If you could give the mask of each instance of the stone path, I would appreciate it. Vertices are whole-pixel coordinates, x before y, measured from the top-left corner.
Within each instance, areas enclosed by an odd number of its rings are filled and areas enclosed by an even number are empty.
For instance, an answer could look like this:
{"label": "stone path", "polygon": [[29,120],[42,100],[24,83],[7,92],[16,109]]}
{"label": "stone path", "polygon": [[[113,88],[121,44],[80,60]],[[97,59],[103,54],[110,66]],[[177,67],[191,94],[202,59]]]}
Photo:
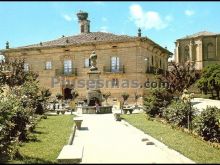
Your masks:
{"label": "stone path", "polygon": [[[82,162],[80,163],[194,163],[194,162],[175,151],[170,149],[166,146],[160,142],[132,126],[124,121],[115,121],[113,114],[79,114],[83,117],[82,130],[76,130],[75,137],[72,145],[83,145],[84,147]],[[146,145],[146,143],[141,140],[146,137],[150,141],[154,143],[154,145]]]}
{"label": "stone path", "polygon": [[215,106],[219,108],[220,108],[220,100],[202,99],[204,98],[195,98],[191,100],[193,107],[197,108],[200,112],[201,111],[207,107],[208,106]]}

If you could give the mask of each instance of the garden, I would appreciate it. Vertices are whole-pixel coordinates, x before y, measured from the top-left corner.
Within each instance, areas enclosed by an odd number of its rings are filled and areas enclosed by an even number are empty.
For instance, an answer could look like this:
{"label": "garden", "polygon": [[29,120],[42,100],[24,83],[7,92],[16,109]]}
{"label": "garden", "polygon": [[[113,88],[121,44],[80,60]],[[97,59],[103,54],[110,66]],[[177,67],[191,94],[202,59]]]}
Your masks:
{"label": "garden", "polygon": [[70,134],[73,123],[72,116],[48,116],[46,113],[51,94],[50,90],[39,87],[39,82],[37,81],[38,75],[32,71],[25,71],[24,68],[25,59],[11,59],[10,61],[7,59],[1,62],[0,67],[0,139],[0,162],[5,163],[17,163],[15,162],[24,163],[31,162],[37,163],[54,162],[61,149],[68,139],[66,139]]}
{"label": "garden", "polygon": [[205,95],[210,94],[210,98],[219,100],[220,78],[220,65],[210,65],[203,69],[201,73],[197,72],[194,68],[192,64],[188,63],[183,66],[179,65],[173,63],[173,69],[166,74],[166,76],[156,75],[156,79],[159,81],[168,81],[170,85],[169,88],[157,88],[151,89],[145,92],[144,99],[145,114],[123,115],[122,117],[133,125],[156,138],[166,144],[170,147],[182,153],[191,159],[199,163],[216,163],[220,161],[220,109],[214,106],[209,106],[200,111],[192,106],[191,99],[196,96],[190,91],[192,86],[197,87]]}

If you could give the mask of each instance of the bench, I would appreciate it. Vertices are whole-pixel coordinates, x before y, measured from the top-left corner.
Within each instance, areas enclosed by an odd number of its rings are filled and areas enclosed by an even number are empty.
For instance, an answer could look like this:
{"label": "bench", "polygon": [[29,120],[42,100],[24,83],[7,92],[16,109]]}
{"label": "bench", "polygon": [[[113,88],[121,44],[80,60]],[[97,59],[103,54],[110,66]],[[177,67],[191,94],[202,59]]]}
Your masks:
{"label": "bench", "polygon": [[83,121],[82,117],[74,117],[73,119],[75,123],[78,130],[81,128],[82,121]]}
{"label": "bench", "polygon": [[83,151],[83,146],[71,145],[65,145],[62,149],[58,157],[57,158],[58,163],[65,164],[80,163],[82,161]]}
{"label": "bench", "polygon": [[66,114],[64,113],[68,110],[64,109],[57,109],[55,110],[58,115],[59,115],[60,111],[62,114]]}

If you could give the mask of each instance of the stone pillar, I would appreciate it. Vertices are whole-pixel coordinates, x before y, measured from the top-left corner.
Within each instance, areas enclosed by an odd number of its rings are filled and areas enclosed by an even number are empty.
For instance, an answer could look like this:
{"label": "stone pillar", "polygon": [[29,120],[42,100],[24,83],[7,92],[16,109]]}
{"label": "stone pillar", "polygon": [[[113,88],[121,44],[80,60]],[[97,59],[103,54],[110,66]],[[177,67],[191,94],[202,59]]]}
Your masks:
{"label": "stone pillar", "polygon": [[180,63],[181,59],[180,60],[180,55],[179,52],[180,54],[179,47],[179,42],[175,42],[175,61],[176,63]]}
{"label": "stone pillar", "polygon": [[192,40],[190,40],[189,49],[189,61],[193,61],[193,49],[194,41]]}

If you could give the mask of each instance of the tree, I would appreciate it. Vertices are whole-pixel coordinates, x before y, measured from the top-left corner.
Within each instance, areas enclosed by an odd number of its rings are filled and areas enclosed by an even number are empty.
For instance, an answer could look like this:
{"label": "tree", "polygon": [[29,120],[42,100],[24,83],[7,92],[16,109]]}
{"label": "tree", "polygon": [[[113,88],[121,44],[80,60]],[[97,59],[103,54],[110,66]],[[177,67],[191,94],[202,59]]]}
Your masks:
{"label": "tree", "polygon": [[108,98],[112,95],[111,94],[110,92],[105,92],[107,93],[103,93],[102,95],[106,102],[106,106],[108,103],[107,102]]}
{"label": "tree", "polygon": [[39,85],[37,79],[38,75],[31,71],[24,71],[24,59],[12,59],[9,61],[8,59],[0,63],[0,82],[1,92],[4,89],[1,88],[8,86],[7,93],[0,93],[0,161],[4,160],[11,159],[18,153],[17,146],[20,141],[24,141],[28,139],[29,128],[33,127],[36,124],[37,118],[35,114],[37,109],[39,105],[44,105],[50,94],[49,90],[44,90],[40,91]]}
{"label": "tree", "polygon": [[137,107],[137,100],[142,96],[139,94],[137,94],[136,91],[134,95],[136,96],[134,96],[135,100],[135,103]]}
{"label": "tree", "polygon": [[199,79],[200,73],[195,70],[194,63],[192,63],[188,62],[182,65],[172,62],[172,67],[171,71],[166,71],[168,72],[164,75],[166,76],[161,77],[161,79],[167,81],[169,85],[168,90],[170,93],[174,93],[178,95],[181,95],[184,89],[187,89],[194,83]]}
{"label": "tree", "polygon": [[16,59],[10,59],[10,61],[7,57],[4,62],[0,63],[0,86],[2,86],[7,85],[11,91],[15,86],[20,86],[22,85],[31,78],[35,81],[37,80],[38,76],[38,74],[32,71],[24,71],[24,67],[25,61],[24,59],[20,59],[14,58]]}
{"label": "tree", "polygon": [[206,95],[209,92],[211,92],[212,96],[213,99],[214,97],[214,90],[216,93],[216,95],[219,100],[220,98],[220,65],[218,64],[213,64],[215,65],[210,65],[206,67],[202,70],[202,74],[200,79],[198,80],[197,84],[198,88],[204,92]]}

